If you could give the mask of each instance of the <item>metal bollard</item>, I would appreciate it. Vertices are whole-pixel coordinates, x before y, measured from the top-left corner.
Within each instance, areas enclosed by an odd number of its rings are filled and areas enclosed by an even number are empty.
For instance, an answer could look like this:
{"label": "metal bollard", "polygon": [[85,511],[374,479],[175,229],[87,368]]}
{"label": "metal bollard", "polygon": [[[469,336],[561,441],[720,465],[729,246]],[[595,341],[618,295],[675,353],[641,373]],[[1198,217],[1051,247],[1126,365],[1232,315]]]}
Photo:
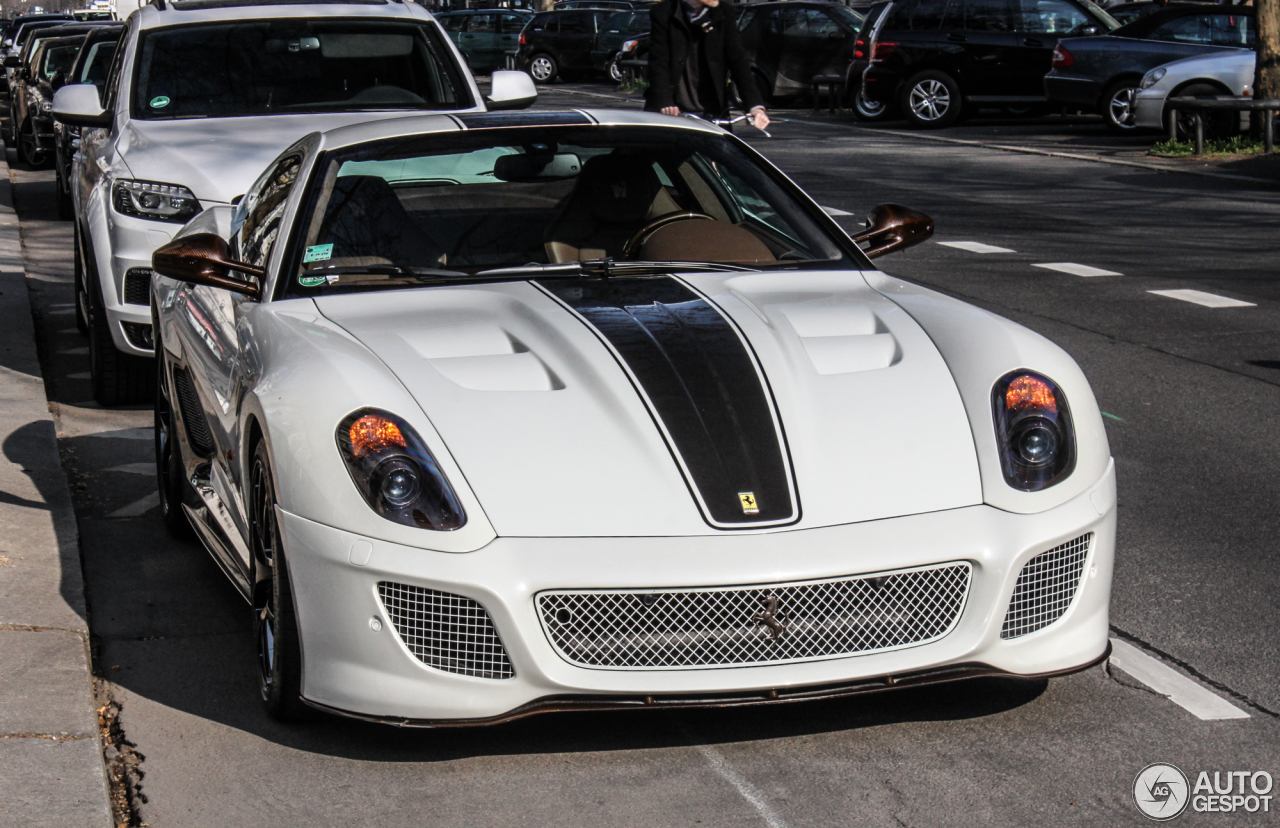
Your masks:
{"label": "metal bollard", "polygon": [[1194,154],[1198,156],[1204,154],[1204,125],[1202,113],[1198,111],[1194,113],[1195,121],[1195,149]]}
{"label": "metal bollard", "polygon": [[1169,121],[1169,142],[1172,144],[1177,142],[1178,138],[1178,111],[1171,108],[1168,113]]}
{"label": "metal bollard", "polygon": [[1273,152],[1274,140],[1274,124],[1277,113],[1276,111],[1263,111],[1264,126],[1263,130],[1264,136],[1264,153],[1268,154]]}

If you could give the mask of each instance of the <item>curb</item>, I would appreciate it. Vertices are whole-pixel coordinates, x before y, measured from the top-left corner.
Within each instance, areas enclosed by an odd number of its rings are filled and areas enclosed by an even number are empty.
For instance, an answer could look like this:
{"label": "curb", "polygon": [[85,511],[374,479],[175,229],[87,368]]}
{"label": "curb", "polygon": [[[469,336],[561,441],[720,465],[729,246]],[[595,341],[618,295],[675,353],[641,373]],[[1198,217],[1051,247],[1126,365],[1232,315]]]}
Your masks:
{"label": "curb", "polygon": [[0,448],[4,449],[0,458],[0,826],[111,826],[113,822],[94,693],[85,594],[77,526],[69,487],[62,465],[38,356],[18,217],[14,210],[9,167],[0,155]]}

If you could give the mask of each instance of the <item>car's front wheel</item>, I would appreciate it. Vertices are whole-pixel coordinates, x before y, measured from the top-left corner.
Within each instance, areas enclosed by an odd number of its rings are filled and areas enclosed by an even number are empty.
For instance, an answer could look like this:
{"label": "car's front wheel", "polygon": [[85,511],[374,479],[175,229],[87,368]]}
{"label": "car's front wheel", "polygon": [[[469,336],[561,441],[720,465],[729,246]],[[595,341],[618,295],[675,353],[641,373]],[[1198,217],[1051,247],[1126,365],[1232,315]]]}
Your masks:
{"label": "car's front wheel", "polygon": [[[1226,112],[1203,112],[1199,113],[1203,121],[1203,134],[1206,139],[1229,138],[1238,132],[1239,116],[1237,112]],[[1193,141],[1195,137],[1195,125],[1196,113],[1183,110],[1177,113],[1177,140]],[[1192,85],[1176,91],[1171,97],[1212,97],[1224,94],[1220,88],[1204,83]],[[1164,122],[1166,136],[1169,132],[1170,113],[1166,107]]]}
{"label": "car's front wheel", "polygon": [[294,722],[308,718],[308,709],[301,699],[302,656],[288,564],[276,518],[277,501],[273,474],[265,441],[260,439],[255,447],[250,477],[250,532],[254,561],[261,574],[255,580],[254,621],[257,644],[260,694],[268,714],[277,721]]}
{"label": "car's front wheel", "polygon": [[537,84],[548,84],[554,81],[559,73],[559,66],[553,57],[547,54],[539,54],[534,56],[530,62],[529,73]]}
{"label": "car's front wheel", "polygon": [[33,118],[26,118],[19,132],[18,149],[22,162],[31,169],[38,169],[44,166],[48,154],[40,148]]}
{"label": "car's front wheel", "polygon": [[959,84],[950,76],[937,70],[929,70],[917,74],[908,80],[902,90],[900,107],[910,123],[917,128],[934,129],[950,126],[960,118],[963,110],[963,102]]}
{"label": "car's front wheel", "polygon": [[1136,130],[1135,111],[1135,99],[1139,89],[1136,80],[1121,80],[1110,85],[1102,96],[1101,114],[1108,129],[1115,134],[1131,134]]}
{"label": "car's front wheel", "polygon": [[155,394],[155,369],[148,358],[122,353],[114,343],[93,258],[86,248],[91,242],[86,238],[80,246],[83,291],[87,298],[87,324],[89,340],[91,381],[94,399],[103,406],[116,406],[152,402]]}
{"label": "car's front wheel", "polygon": [[607,73],[611,80],[619,84],[624,81],[624,77],[622,69],[618,65],[616,58],[610,60],[607,65]]}

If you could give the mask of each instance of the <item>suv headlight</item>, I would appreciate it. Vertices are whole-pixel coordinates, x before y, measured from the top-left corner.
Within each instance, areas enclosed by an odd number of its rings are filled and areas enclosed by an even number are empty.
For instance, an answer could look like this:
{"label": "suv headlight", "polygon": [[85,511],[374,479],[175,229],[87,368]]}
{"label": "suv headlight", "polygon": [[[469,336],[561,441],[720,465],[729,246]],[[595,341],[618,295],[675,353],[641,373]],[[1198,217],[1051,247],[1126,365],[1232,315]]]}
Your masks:
{"label": "suv headlight", "polygon": [[629,40],[623,43],[620,51],[624,53],[630,52],[636,49],[638,45],[638,40]]}
{"label": "suv headlight", "polygon": [[1140,83],[1140,88],[1145,89],[1149,88],[1161,80],[1166,75],[1167,70],[1162,67],[1149,71],[1142,79]]}
{"label": "suv headlight", "polygon": [[1075,436],[1066,397],[1052,380],[1032,371],[1020,370],[1006,375],[994,385],[992,400],[997,442],[1004,477],[1011,487],[1028,492],[1043,490],[1062,480],[1073,471],[1076,460]]}
{"label": "suv headlight", "polygon": [[386,519],[409,526],[444,531],[458,529],[466,523],[465,511],[434,458],[414,430],[398,417],[379,409],[365,408],[352,413],[343,419],[337,428],[336,437],[340,453],[357,488],[372,509]]}
{"label": "suv headlight", "polygon": [[190,189],[177,185],[126,179],[119,179],[114,183],[112,202],[116,211],[125,215],[157,221],[184,224],[200,212],[200,204]]}

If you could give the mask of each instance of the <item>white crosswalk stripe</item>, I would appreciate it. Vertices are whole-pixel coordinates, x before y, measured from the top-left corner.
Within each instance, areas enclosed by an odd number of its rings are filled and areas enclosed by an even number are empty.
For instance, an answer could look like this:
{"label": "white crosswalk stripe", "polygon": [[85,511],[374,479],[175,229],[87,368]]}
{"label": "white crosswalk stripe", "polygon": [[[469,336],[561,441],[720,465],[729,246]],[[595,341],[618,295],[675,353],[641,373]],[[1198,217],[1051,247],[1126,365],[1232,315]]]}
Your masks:
{"label": "white crosswalk stripe", "polygon": [[1083,277],[1114,276],[1119,276],[1124,274],[1085,265],[1068,262],[1060,262],[1058,263],[1047,263],[1033,264],[1034,267],[1047,269]]}
{"label": "white crosswalk stripe", "polygon": [[1017,251],[1007,248],[996,246],[974,241],[944,241],[937,244],[974,253],[982,254],[1003,253],[1012,253]]}
{"label": "white crosswalk stripe", "polygon": [[1255,303],[1248,302],[1192,289],[1178,289],[1174,290],[1161,290],[1147,291],[1153,294],[1184,301],[1211,308],[1256,307]]}

